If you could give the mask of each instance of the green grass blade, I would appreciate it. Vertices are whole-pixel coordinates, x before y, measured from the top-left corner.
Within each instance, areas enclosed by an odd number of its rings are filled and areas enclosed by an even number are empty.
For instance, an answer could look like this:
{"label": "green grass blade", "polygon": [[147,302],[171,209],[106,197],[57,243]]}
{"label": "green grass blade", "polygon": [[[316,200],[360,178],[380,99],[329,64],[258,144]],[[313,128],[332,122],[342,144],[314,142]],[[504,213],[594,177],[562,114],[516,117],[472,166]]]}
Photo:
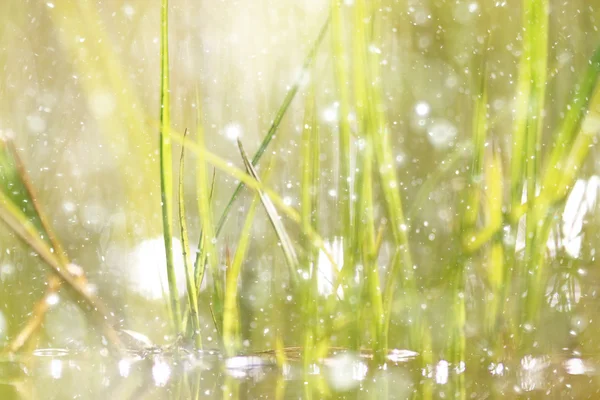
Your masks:
{"label": "green grass blade", "polygon": [[[258,190],[258,194],[281,245],[282,250],[290,271],[290,275],[293,283],[297,286],[299,280],[298,276],[299,266],[298,258],[292,241],[283,224],[275,206],[270,199],[268,195],[261,190]],[[257,173],[244,150],[241,142],[238,138],[238,144],[239,150],[248,173],[251,176],[259,183],[260,179]]]}
{"label": "green grass blade", "polygon": [[486,225],[481,231],[477,232],[477,222],[480,216],[480,205],[484,179],[484,163],[487,144],[488,120],[488,101],[487,78],[487,69],[483,60],[481,72],[475,93],[477,93],[477,97],[475,101],[473,114],[472,131],[473,154],[468,181],[468,185],[465,191],[461,221],[461,231],[463,248],[467,254],[470,254],[487,242],[500,226],[494,226]]}
{"label": "green grass blade", "polygon": [[[188,304],[190,312],[189,316],[192,328],[194,341],[198,349],[202,348],[201,332],[200,331],[201,327],[199,318],[198,295],[196,287],[195,276],[193,266],[190,262],[190,250],[189,239],[186,218],[184,182],[185,170],[185,148],[182,146],[179,166],[178,201],[178,209],[182,247],[183,262],[186,275],[186,283],[188,298]],[[187,129],[184,133],[184,137],[187,137]],[[185,323],[182,328],[184,330]]]}
{"label": "green grass blade", "polygon": [[520,155],[524,154],[527,131],[526,132],[528,107],[528,97],[530,89],[530,73],[528,68],[526,59],[523,57],[520,62],[516,101],[516,115],[512,130],[511,185],[511,222],[517,223],[519,218],[516,211],[520,206],[523,193],[524,181],[524,158]]}
{"label": "green grass blade", "polygon": [[350,200],[352,195],[352,186],[351,182],[352,176],[350,168],[351,150],[351,134],[349,117],[350,109],[349,75],[346,60],[346,50],[344,44],[345,31],[343,21],[343,2],[339,0],[331,0],[332,39],[335,82],[339,99],[338,126],[339,147],[338,151],[339,169],[337,174],[338,184],[338,205],[341,223],[338,229],[339,236],[344,238],[344,264],[353,267],[352,256],[352,209]]}
{"label": "green grass blade", "polygon": [[365,309],[365,313],[370,312],[372,319],[372,331],[374,339],[372,343],[373,350],[376,362],[380,363],[385,361],[385,353],[387,349],[387,334],[383,330],[385,316],[383,311],[382,294],[377,260],[378,246],[376,242],[373,195],[373,163],[372,144],[370,139],[367,139],[365,146],[362,151],[361,163],[362,167],[362,181],[360,186],[361,190],[360,202],[362,211],[358,222],[362,228],[358,235],[359,243],[362,243],[362,257],[366,270],[365,278],[367,287],[366,288],[369,309]]}
{"label": "green grass blade", "polygon": [[98,317],[109,339],[115,346],[120,347],[120,341],[111,325],[107,322],[109,319],[106,307],[97,299],[92,296],[82,284],[85,280],[85,276],[77,277],[73,276],[68,270],[69,260],[67,255],[51,227],[44,212],[40,208],[30,180],[22,162],[11,140],[0,137],[0,219],[14,231],[20,239],[39,255],[52,270],[53,274],[62,282],[66,282],[67,286],[88,306],[103,316]]}
{"label": "green grass blade", "polygon": [[[329,16],[321,28],[318,36],[307,56],[304,61],[303,66],[299,75],[294,83],[287,92],[285,97],[275,116],[273,122],[255,154],[252,159],[252,165],[256,166],[275,135],[292,101],[295,97],[309,70],[317,53],[317,51],[326,33],[329,26]],[[215,231],[217,236],[219,236],[228,216],[234,202],[244,185],[241,181],[236,188],[219,219]]]}
{"label": "green grass blade", "polygon": [[[404,209],[395,169],[394,152],[392,147],[389,129],[385,116],[381,83],[380,62],[378,55],[369,51],[367,60],[370,73],[368,82],[374,83],[370,86],[371,94],[371,109],[370,114],[373,120],[373,147],[381,189],[392,235],[395,251],[400,253],[400,257],[394,257],[394,261],[387,276],[388,283],[383,294],[383,302],[387,305],[393,296],[396,284],[406,292],[406,301],[411,307],[416,299],[417,291],[413,270],[413,262],[409,244],[408,227],[404,214]],[[420,320],[414,322],[409,334],[411,345],[417,348],[421,348],[420,341],[421,333]],[[381,39],[380,24],[374,22],[373,31],[373,41],[377,47],[377,41]],[[384,326],[388,325],[390,316],[387,312],[391,310],[385,308]],[[372,8],[374,13],[379,8]]]}
{"label": "green grass blade", "polygon": [[65,283],[68,288],[72,290],[76,297],[89,307],[99,323],[102,327],[107,337],[114,346],[118,349],[122,349],[122,343],[110,322],[112,319],[107,309],[101,301],[89,293],[88,289],[81,284],[79,280],[68,271],[68,265],[63,264],[59,258],[53,251],[49,244],[40,236],[37,228],[33,222],[0,190],[0,218],[17,236],[21,240],[36,253],[50,267],[52,272]]}
{"label": "green grass blade", "polygon": [[565,115],[560,127],[555,135],[556,137],[552,143],[553,149],[547,164],[550,167],[556,168],[559,164],[559,160],[568,149],[581,125],[581,122],[584,118],[600,72],[600,47],[596,49],[590,60],[589,64],[580,81],[571,100],[564,111]]}
{"label": "green grass blade", "polygon": [[[582,130],[582,123],[585,119],[590,105],[594,103],[593,98],[600,72],[600,47],[598,47],[590,59],[589,64],[570,102],[567,106],[564,112],[565,116],[553,142],[553,148],[545,169],[544,177],[542,186],[544,190],[551,190],[557,186],[559,182],[555,176],[562,174],[563,163],[580,131]],[[592,121],[594,115],[592,110],[590,117]]]}
{"label": "green grass blade", "polygon": [[[302,226],[304,231],[311,229],[317,230],[319,219],[318,205],[319,195],[320,155],[319,132],[316,109],[315,92],[315,81],[313,80],[306,98],[304,126],[302,137],[302,167],[301,190],[301,216]],[[318,251],[307,238],[303,243],[304,248],[308,249],[302,262],[302,268],[310,279],[302,281],[303,287],[300,291],[303,297],[302,308],[305,324],[303,361],[304,373],[308,374],[311,365],[317,361],[313,347],[320,339],[319,330],[317,329],[319,312],[318,307]]]}
{"label": "green grass blade", "polygon": [[160,170],[161,192],[161,203],[163,227],[163,235],[166,254],[166,263],[170,303],[175,333],[180,333],[182,322],[180,301],[177,286],[172,247],[173,239],[172,212],[173,192],[172,149],[170,134],[170,98],[169,75],[168,32],[168,0],[162,0],[161,7],[161,48],[160,52],[161,68],[160,93]]}
{"label": "green grass blade", "polygon": [[[0,138],[0,190],[12,200],[14,204],[20,204],[22,210],[29,221],[33,221],[37,227],[39,235],[46,240],[62,265],[67,265],[71,262],[49,223],[46,215],[40,207],[29,176],[12,140]],[[14,352],[21,348],[37,330],[43,322],[48,306],[41,302],[46,302],[51,293],[55,293],[60,288],[61,280],[52,275],[48,281],[46,295],[39,301],[29,319],[18,334],[14,336],[12,340],[6,347],[10,352]],[[80,281],[85,281],[85,276],[81,276]]]}
{"label": "green grass blade", "polygon": [[[275,206],[302,229],[301,214],[292,207],[285,204],[284,200],[274,191],[262,183],[220,157],[206,149],[205,147],[187,140],[183,141],[183,135],[171,129],[172,138],[179,143],[183,144],[186,148],[193,152],[218,169],[239,180],[246,186],[256,191],[260,190],[267,194]],[[315,229],[311,228],[301,232],[308,237],[313,245],[327,257],[334,269],[337,269],[337,263],[331,252],[327,248],[323,239]]]}
{"label": "green grass blade", "polygon": [[445,176],[454,170],[460,162],[469,159],[472,154],[472,142],[464,142],[457,145],[455,149],[443,160],[439,164],[437,168],[425,181],[419,188],[407,211],[406,215],[409,222],[414,218],[421,209],[422,206],[440,184]]}
{"label": "green grass blade", "polygon": [[0,189],[15,204],[21,204],[21,210],[29,220],[33,222],[41,236],[46,239],[63,264],[69,264],[68,257],[62,245],[55,234],[50,224],[46,215],[39,205],[29,176],[12,140],[0,138]]}
{"label": "green grass blade", "polygon": [[258,195],[255,195],[251,204],[243,227],[241,231],[235,254],[231,265],[227,272],[225,284],[222,337],[226,355],[230,357],[235,355],[239,349],[240,345],[240,341],[237,328],[240,322],[240,316],[238,304],[238,283],[241,270],[250,242],[251,236],[251,231],[258,202]]}
{"label": "green grass blade", "polygon": [[[205,275],[206,265],[206,256],[205,247],[204,243],[205,237],[203,230],[201,230],[199,237],[197,252],[196,257],[194,263],[194,269],[196,286],[198,291],[202,284]],[[212,203],[212,199],[214,194],[215,188],[216,171],[214,169],[213,172],[211,185],[208,202],[210,206]],[[197,197],[198,199],[203,195],[197,187]]]}
{"label": "green grass blade", "polygon": [[[531,89],[529,96],[529,109],[527,127],[527,136],[525,154],[525,169],[527,197],[527,204],[530,211],[526,215],[526,235],[525,258],[527,266],[527,293],[525,301],[528,304],[537,302],[536,278],[543,267],[535,262],[537,253],[541,251],[538,247],[545,247],[545,243],[537,239],[541,221],[533,210],[537,201],[536,197],[541,151],[540,147],[542,133],[547,71],[548,45],[548,0],[529,0],[525,3],[524,16],[525,20],[524,43],[524,55],[529,62]],[[522,323],[534,322],[526,320]]]}
{"label": "green grass blade", "polygon": [[486,67],[482,68],[477,97],[475,104],[473,116],[473,134],[472,138],[473,146],[473,154],[469,180],[469,184],[465,192],[465,198],[464,209],[462,217],[462,228],[463,232],[474,229],[480,212],[479,208],[481,195],[485,153],[488,127],[487,110],[487,90]]}
{"label": "green grass blade", "polygon": [[[502,309],[504,286],[508,284],[505,281],[504,248],[502,238],[496,234],[491,244],[486,258],[487,264],[487,281],[492,295],[491,299],[486,306],[485,320],[488,333],[496,332],[499,314]],[[495,230],[499,230],[502,226],[503,214],[502,205],[503,207],[503,182],[502,163],[500,154],[489,151],[487,155],[488,161],[485,170],[486,225],[494,227]]]}
{"label": "green grass blade", "polygon": [[[205,269],[205,259],[213,278],[214,291],[211,309],[216,328],[219,332],[221,326],[223,307],[223,283],[220,275],[216,242],[211,203],[210,199],[211,193],[211,184],[208,178],[207,163],[205,154],[198,154],[197,161],[197,173],[198,205],[201,224],[202,228],[201,239],[201,244],[197,260],[196,268],[197,280],[196,278],[197,291],[199,292]],[[197,148],[205,149],[205,135],[201,111],[199,90],[197,87],[196,92],[197,118]],[[189,140],[182,145],[191,144]]]}
{"label": "green grass blade", "polygon": [[318,210],[317,206],[319,186],[318,187],[319,175],[319,168],[320,164],[319,159],[320,152],[318,139],[318,123],[316,114],[314,83],[312,83],[306,99],[304,126],[302,137],[302,166],[301,189],[301,218],[303,229],[306,230],[317,225],[318,217]]}
{"label": "green grass blade", "polygon": [[[11,140],[4,140],[0,137],[0,189],[4,194],[13,204],[18,205],[21,211],[34,226],[36,231],[44,238],[45,231],[40,216],[36,210],[30,191],[30,185],[23,179],[28,179],[21,173],[25,171],[19,166],[19,162],[15,156],[14,146]],[[50,239],[46,236],[46,240]]]}

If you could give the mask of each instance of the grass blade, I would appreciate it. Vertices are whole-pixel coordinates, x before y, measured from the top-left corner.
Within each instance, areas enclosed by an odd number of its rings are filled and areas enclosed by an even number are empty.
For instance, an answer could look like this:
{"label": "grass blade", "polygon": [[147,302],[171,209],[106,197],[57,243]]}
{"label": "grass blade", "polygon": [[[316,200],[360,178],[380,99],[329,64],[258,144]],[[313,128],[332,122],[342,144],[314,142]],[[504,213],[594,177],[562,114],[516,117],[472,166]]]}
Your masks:
{"label": "grass blade", "polygon": [[[499,315],[503,306],[503,291],[506,284],[507,286],[504,259],[504,248],[502,239],[496,235],[493,240],[488,251],[487,260],[487,280],[492,296],[491,300],[487,303],[485,316],[488,333],[496,332]],[[503,179],[502,166],[500,154],[490,151],[487,155],[488,160],[485,170],[486,193],[485,197],[486,201],[486,226],[492,226],[496,230],[502,226],[503,214],[502,208],[503,190]]]}
{"label": "grass blade", "polygon": [[[316,40],[304,61],[301,71],[295,82],[290,88],[276,114],[272,124],[252,159],[252,165],[256,166],[275,135],[282,120],[305,78],[315,57],[320,44],[324,37],[329,26],[329,16],[322,27]],[[241,181],[236,188],[217,223],[215,233],[219,236],[228,216],[234,202],[244,185]]]}
{"label": "grass blade", "polygon": [[[291,277],[294,284],[297,285],[299,281],[298,277],[299,263],[297,255],[292,242],[288,234],[274,205],[267,194],[261,190],[257,190],[266,212],[280,242],[283,253],[289,268]],[[239,150],[248,173],[251,176],[258,182],[260,182],[258,175],[252,164],[249,160],[241,142],[238,138],[238,144]]]}
{"label": "grass blade", "polygon": [[[49,291],[57,291],[60,286],[61,282],[66,282],[67,286],[85,303],[92,309],[103,327],[108,338],[117,348],[121,348],[121,342],[110,324],[107,309],[102,303],[88,292],[85,286],[85,275],[75,276],[68,270],[69,260],[65,252],[53,231],[44,213],[39,205],[29,178],[18,154],[11,140],[0,137],[0,219],[16,233],[18,237],[42,258],[47,265],[51,267],[53,275],[49,280]],[[46,307],[39,303],[30,321],[9,347],[13,349],[20,347],[17,342],[24,342],[35,329],[41,324]]]}
{"label": "grass blade", "polygon": [[171,313],[175,332],[180,334],[182,327],[181,308],[177,286],[175,268],[173,257],[172,245],[173,241],[172,210],[173,193],[172,148],[170,134],[170,102],[168,36],[168,0],[162,0],[161,7],[161,48],[160,52],[161,68],[160,93],[160,170],[163,235],[166,254],[166,263]]}
{"label": "grass blade", "polygon": [[[526,235],[525,258],[527,265],[527,295],[525,300],[526,306],[530,303],[537,303],[537,292],[534,288],[542,266],[535,263],[538,254],[541,250],[536,247],[545,247],[545,242],[539,241],[536,237],[539,232],[541,220],[537,218],[534,208],[537,201],[536,196],[541,152],[540,147],[542,130],[547,70],[548,36],[548,9],[549,5],[547,0],[529,0],[525,2],[524,16],[525,20],[524,45],[524,55],[527,59],[530,71],[531,87],[528,100],[529,106],[527,125],[527,136],[525,154],[525,168],[527,200],[529,211],[526,216]],[[533,322],[527,320],[530,316],[525,316],[523,323]]]}
{"label": "grass blade", "polygon": [[[306,98],[305,107],[304,127],[302,137],[302,165],[301,192],[301,218],[303,230],[307,231],[310,229],[317,230],[319,222],[319,209],[320,143],[315,96],[315,81],[313,80]],[[318,284],[318,251],[306,237],[302,245],[307,250],[302,260],[302,267],[306,276],[310,276],[310,280],[302,280],[304,287],[300,289],[302,296],[302,308],[305,324],[303,361],[304,373],[308,375],[310,368],[317,360],[316,353],[313,348],[320,340],[321,329],[319,331]]]}
{"label": "grass blade", "polygon": [[[345,31],[343,23],[342,0],[331,0],[331,7],[332,33],[333,56],[335,80],[339,100],[338,123],[339,146],[338,153],[339,166],[338,177],[338,205],[341,221],[339,229],[339,236],[344,238],[344,264],[350,267],[355,266],[351,259],[353,246],[352,239],[352,210],[350,201],[352,193],[350,162],[351,156],[351,136],[349,119],[350,109],[350,101],[348,69],[346,62],[346,52],[344,44]],[[349,271],[341,276],[346,276],[350,275]]]}
{"label": "grass blade", "polygon": [[[190,312],[189,316],[192,328],[194,341],[198,349],[202,348],[201,332],[200,331],[201,327],[199,317],[198,297],[193,266],[189,261],[190,254],[189,238],[186,219],[185,201],[184,184],[185,160],[185,148],[182,146],[179,166],[178,201],[178,209],[183,256],[184,267],[186,275],[186,283],[189,307]],[[187,129],[184,133],[184,138],[187,137]]]}
{"label": "grass blade", "polygon": [[64,265],[52,250],[46,241],[40,237],[35,225],[28,218],[1,190],[0,192],[0,219],[28,246],[50,267],[52,272],[64,282],[75,294],[77,298],[87,304],[102,327],[109,341],[118,349],[122,349],[122,344],[116,332],[109,321],[112,319],[106,307],[83,286],[77,278],[68,271],[68,265]]}
{"label": "grass blade", "polygon": [[455,149],[443,160],[440,163],[437,168],[425,181],[419,188],[407,211],[407,221],[411,221],[416,215],[426,201],[430,198],[436,187],[438,187],[444,177],[450,172],[462,161],[470,158],[472,151],[472,144],[469,142],[465,142],[457,145]]}
{"label": "grass blade", "polygon": [[[2,184],[0,188],[7,196],[12,197],[12,201],[16,204],[21,204],[27,218],[31,221],[36,221],[40,236],[45,237],[60,261],[64,265],[68,265],[70,262],[65,251],[60,243],[39,204],[29,177],[22,161],[12,141],[8,139],[4,140],[0,136],[0,180]],[[24,327],[6,347],[11,352],[17,352],[41,326],[44,320],[45,313],[49,307],[46,301],[53,293],[58,292],[62,281],[55,276],[51,274],[48,279],[48,288],[42,299],[37,303],[31,316]],[[85,275],[78,278],[83,284],[85,281]]]}
{"label": "grass blade", "polygon": [[[239,180],[249,187],[256,191],[260,190],[264,192],[278,209],[282,212],[292,221],[302,228],[301,214],[292,207],[287,205],[281,197],[274,191],[256,179],[239,169],[235,167],[229,162],[209,151],[205,147],[187,140],[183,141],[183,135],[171,129],[171,134],[173,139],[180,143],[216,168]],[[327,257],[333,268],[337,269],[337,263],[331,252],[327,248],[323,239],[316,230],[311,227],[301,232],[308,237],[313,245]]]}
{"label": "grass blade", "polygon": [[225,287],[223,313],[223,322],[222,337],[226,355],[230,357],[235,355],[239,348],[240,342],[238,335],[236,333],[240,315],[237,301],[238,291],[238,283],[241,270],[249,246],[251,235],[251,230],[258,202],[258,195],[255,195],[250,206],[244,225],[240,233],[240,237],[233,260],[230,267],[227,272],[227,276],[225,282]]}
{"label": "grass blade", "polygon": [[[199,251],[195,266],[197,291],[199,292],[201,283],[205,273],[206,263],[213,276],[214,293],[211,308],[211,312],[217,331],[220,331],[223,308],[223,283],[220,276],[216,246],[216,239],[213,222],[212,210],[210,198],[212,192],[209,181],[205,155],[198,153],[197,162],[197,177],[198,205],[202,231],[200,241]],[[197,143],[199,148],[205,148],[205,134],[202,119],[199,89],[196,87],[197,125]],[[182,144],[190,143],[184,141]]]}

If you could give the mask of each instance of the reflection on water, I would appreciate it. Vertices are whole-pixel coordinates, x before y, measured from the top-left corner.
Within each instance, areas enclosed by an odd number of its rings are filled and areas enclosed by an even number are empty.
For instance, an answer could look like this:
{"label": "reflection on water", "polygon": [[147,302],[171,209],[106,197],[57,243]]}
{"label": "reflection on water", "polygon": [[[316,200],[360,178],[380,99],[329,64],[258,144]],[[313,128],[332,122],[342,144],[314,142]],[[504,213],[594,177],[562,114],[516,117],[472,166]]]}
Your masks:
{"label": "reflection on water", "polygon": [[[304,374],[300,360],[290,357],[285,365],[278,366],[273,355],[266,354],[225,358],[215,352],[198,352],[191,354],[184,351],[177,356],[172,353],[161,353],[146,357],[133,354],[116,359],[91,352],[75,353],[60,349],[39,349],[32,356],[11,360],[0,360],[0,393],[3,399],[10,393],[25,399],[102,398],[125,399],[187,399],[196,394],[201,398],[223,398],[225,393],[235,398],[272,398],[283,389],[284,398],[300,398],[310,393],[318,399],[326,392],[336,396],[357,398],[408,398],[417,390],[428,384],[437,398],[452,398],[461,376],[466,377],[465,385],[474,398],[488,398],[492,393],[503,398],[515,398],[525,393],[536,398],[578,398],[585,393],[600,391],[597,359],[579,357],[541,356],[526,355],[514,363],[472,363],[459,369],[444,359],[426,367],[430,373],[420,373],[418,355],[407,350],[392,350],[387,360],[398,360],[398,354],[405,354],[398,362],[390,361],[383,366],[373,367],[367,354],[339,351],[312,368],[313,373]],[[585,388],[573,385],[586,378]],[[298,355],[296,348],[291,353]]]}

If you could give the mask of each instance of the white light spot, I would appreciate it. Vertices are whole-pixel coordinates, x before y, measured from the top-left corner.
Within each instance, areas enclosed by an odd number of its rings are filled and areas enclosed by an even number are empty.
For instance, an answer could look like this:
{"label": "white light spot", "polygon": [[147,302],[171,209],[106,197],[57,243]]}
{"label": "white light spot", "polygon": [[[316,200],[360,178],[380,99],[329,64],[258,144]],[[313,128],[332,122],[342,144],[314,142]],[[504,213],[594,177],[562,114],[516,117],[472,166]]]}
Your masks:
{"label": "white light spot", "polygon": [[[589,211],[594,209],[597,201],[598,193],[600,189],[600,177],[596,176],[592,176],[589,180],[577,180],[567,200],[562,217],[563,222],[562,229],[562,235],[560,235],[560,244],[571,257],[578,258],[581,252],[583,236],[583,227],[585,218]],[[546,245],[553,255],[557,252],[555,238],[551,238]]]}
{"label": "white light spot", "polygon": [[107,91],[101,90],[93,92],[90,98],[90,107],[91,111],[96,118],[102,118],[110,116],[114,111],[116,107],[116,102],[113,94]]}
{"label": "white light spot", "polygon": [[426,24],[431,17],[429,9],[422,5],[417,6],[412,6],[408,8],[409,15],[410,15],[412,20],[415,25],[422,25]]}
{"label": "white light spot", "polygon": [[372,53],[379,54],[381,54],[381,49],[380,49],[376,46],[371,44],[369,47],[369,51]]}
{"label": "white light spot", "polygon": [[38,115],[34,114],[26,117],[27,125],[30,131],[34,133],[40,133],[45,131],[47,126],[45,120],[41,117]]}
{"label": "white light spot", "polygon": [[236,357],[232,357],[225,360],[225,365],[227,373],[231,376],[237,378],[245,378],[249,376],[257,376],[263,371],[263,367],[267,365],[267,362],[261,358],[256,356],[240,356]]}
{"label": "white light spot", "polygon": [[449,364],[446,360],[442,360],[440,361],[439,361],[435,368],[435,382],[442,385],[447,383],[448,381]]}
{"label": "white light spot", "polygon": [[63,369],[63,365],[62,361],[57,359],[53,359],[50,363],[50,375],[51,375],[53,379],[59,379],[62,377]]}
{"label": "white light spot", "polygon": [[492,375],[499,376],[503,376],[504,374],[504,364],[502,363],[493,363],[489,366],[489,370]]}
{"label": "white light spot", "polygon": [[72,275],[76,277],[82,277],[84,274],[83,268],[73,263],[69,263],[67,266],[67,269],[71,274]]}
{"label": "white light spot", "polygon": [[76,207],[75,203],[74,203],[70,201],[65,201],[63,204],[63,210],[67,213],[72,213],[75,211]]}
{"label": "white light spot", "polygon": [[128,17],[130,18],[135,14],[135,10],[134,7],[129,4],[125,4],[122,9],[124,14]]}
{"label": "white light spot", "polygon": [[548,367],[549,363],[546,357],[541,357],[537,358],[530,355],[526,355],[521,360],[521,367],[519,374],[520,388],[525,391],[532,391],[543,385],[546,379],[544,373],[545,369]]}
{"label": "white light spot", "polygon": [[330,106],[325,109],[323,113],[323,119],[325,122],[332,123],[338,120],[338,108],[339,104],[336,102]]}
{"label": "white light spot", "polygon": [[594,368],[590,366],[586,366],[583,360],[579,358],[572,358],[565,361],[564,366],[568,374],[573,375],[582,375],[594,372]]}
{"label": "white light spot", "polygon": [[[334,237],[333,241],[325,241],[325,248],[332,257],[337,267],[337,271],[334,271],[334,266],[327,254],[322,249],[319,253],[317,264],[317,280],[318,292],[322,295],[327,296],[333,293],[334,272],[338,272],[342,267],[344,258],[343,253],[343,238]],[[341,288],[338,291],[338,295],[343,299],[343,292]]]}
{"label": "white light spot", "polygon": [[15,269],[14,265],[7,263],[0,266],[0,281],[4,281],[14,274],[15,270]]}
{"label": "white light spot", "polygon": [[[122,267],[127,271],[127,275],[129,285],[132,289],[145,298],[157,300],[163,298],[163,291],[168,292],[168,282],[166,270],[166,260],[164,240],[162,236],[146,240],[136,246],[126,262],[127,268],[125,268],[125,263]],[[177,287],[179,296],[183,296],[186,292],[185,274],[181,243],[178,238],[173,238],[172,250],[173,252]],[[190,253],[194,254],[194,250]]]}
{"label": "white light spot", "polygon": [[164,387],[167,383],[171,375],[171,368],[164,360],[160,359],[156,359],[152,368],[152,375],[154,382],[157,387]]}
{"label": "white light spot", "polygon": [[55,293],[52,293],[47,297],[46,302],[49,306],[53,306],[59,303],[60,299],[59,295]]}
{"label": "white light spot", "polygon": [[418,116],[423,117],[428,116],[430,112],[431,108],[429,104],[427,102],[421,101],[422,102],[418,102],[415,106],[415,111]]}
{"label": "white light spot", "polygon": [[359,386],[361,381],[363,381],[367,375],[368,369],[367,365],[355,354],[344,352],[324,361],[327,368],[327,379],[333,390],[340,391],[347,391],[355,388]]}
{"label": "white light spot", "polygon": [[55,5],[53,4],[54,3],[48,2],[46,4],[48,8],[52,8],[51,9],[55,8]]}
{"label": "white light spot", "polygon": [[224,128],[224,133],[228,140],[235,141],[242,136],[243,132],[243,130],[240,124],[235,122],[234,122],[227,124]]}
{"label": "white light spot", "polygon": [[387,357],[388,360],[395,363],[406,362],[415,359],[419,354],[413,351],[402,349],[392,349],[389,353]]}
{"label": "white light spot", "polygon": [[582,124],[581,129],[584,133],[592,135],[600,132],[600,115],[592,112],[586,116]]}
{"label": "white light spot", "polygon": [[121,377],[128,377],[130,372],[131,366],[131,364],[129,360],[125,359],[121,359],[118,364],[119,373]]}
{"label": "white light spot", "polygon": [[406,158],[405,154],[401,153],[400,153],[396,155],[395,160],[397,165],[401,165],[405,163]]}
{"label": "white light spot", "polygon": [[439,148],[446,148],[450,146],[452,142],[456,137],[458,132],[456,127],[451,123],[444,119],[434,119],[430,125],[427,132],[429,141],[434,147]]}
{"label": "white light spot", "polygon": [[5,317],[3,313],[0,310],[0,342],[2,342],[6,335],[7,331],[7,322]]}

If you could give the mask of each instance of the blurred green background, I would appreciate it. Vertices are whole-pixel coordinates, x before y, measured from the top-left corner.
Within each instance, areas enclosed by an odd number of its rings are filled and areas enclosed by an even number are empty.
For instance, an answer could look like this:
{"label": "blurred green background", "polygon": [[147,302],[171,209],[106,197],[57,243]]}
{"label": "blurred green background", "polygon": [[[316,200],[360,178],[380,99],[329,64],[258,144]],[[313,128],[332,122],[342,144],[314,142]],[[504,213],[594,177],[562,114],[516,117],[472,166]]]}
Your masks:
{"label": "blurred green background", "polygon": [[[160,6],[147,0],[53,0],[7,0],[0,2],[0,134],[13,138],[34,184],[41,205],[74,263],[81,266],[98,293],[125,328],[143,333],[157,343],[169,342],[171,333],[160,278],[163,273],[158,158]],[[402,330],[414,313],[428,313],[434,351],[440,352],[449,335],[443,328],[447,317],[447,287],[443,285],[460,244],[456,232],[459,194],[465,189],[468,158],[462,155],[470,140],[473,109],[483,60],[487,60],[488,86],[489,144],[509,166],[522,33],[521,1],[383,0],[380,5],[381,43],[367,49],[380,55],[384,104],[393,143],[399,189],[406,209],[410,209],[411,244],[423,309],[394,314],[389,346],[401,348],[407,344]],[[171,90],[173,127],[179,132],[196,127],[195,86],[200,88],[207,147],[242,168],[235,141],[239,136],[250,154],[256,150],[329,12],[327,1],[211,1],[171,0],[170,11]],[[538,331],[541,352],[551,355],[567,350],[589,355],[600,353],[596,251],[600,224],[596,214],[600,161],[594,146],[584,169],[579,172],[579,193],[569,201],[548,250],[549,262],[544,311]],[[298,300],[288,295],[273,272],[284,260],[264,210],[259,208],[241,284],[242,335],[249,350],[273,349],[278,332],[291,345],[302,341]],[[550,1],[549,51],[543,150],[560,121],[571,92],[600,42],[600,6],[591,0]],[[19,332],[35,304],[45,293],[47,269],[3,225],[0,229],[0,345]],[[310,79],[316,82],[316,100],[321,138],[320,234],[333,246],[339,217],[336,211],[338,182],[337,124],[339,109],[329,34],[320,48]],[[269,183],[288,205],[300,207],[300,147],[308,79],[284,118],[273,146],[266,153],[277,164]],[[96,341],[80,309],[62,292],[48,312],[38,346],[83,349]],[[475,359],[485,352],[487,342],[482,336],[482,302],[487,290],[480,276],[483,262],[475,258],[467,269],[466,298],[470,312],[465,330]],[[221,261],[238,238],[251,198],[247,190],[238,201],[217,244]],[[196,243],[200,228],[195,195],[195,173],[192,169],[185,177],[192,243]],[[226,174],[216,172],[215,214],[219,216],[237,182]],[[425,182],[447,166],[449,156],[459,159],[424,199],[416,197]],[[203,339],[209,348],[217,340],[208,308],[201,310],[206,329]],[[392,251],[384,241],[379,263],[386,266]],[[333,337],[332,344],[344,344],[344,339]],[[382,205],[376,205],[376,215],[383,215]],[[343,2],[351,10],[352,0]]]}

